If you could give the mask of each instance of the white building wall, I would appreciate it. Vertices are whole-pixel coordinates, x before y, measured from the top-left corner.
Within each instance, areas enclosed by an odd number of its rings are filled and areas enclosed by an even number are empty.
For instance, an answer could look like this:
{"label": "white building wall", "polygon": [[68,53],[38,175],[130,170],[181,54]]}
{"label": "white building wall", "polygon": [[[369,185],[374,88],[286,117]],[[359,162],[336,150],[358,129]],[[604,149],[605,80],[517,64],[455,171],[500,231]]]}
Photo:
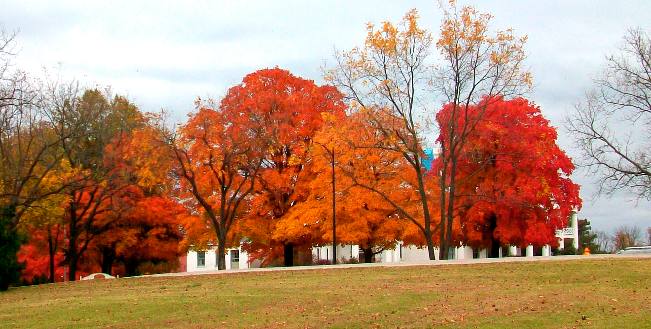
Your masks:
{"label": "white building wall", "polygon": [[240,249],[239,268],[240,269],[245,269],[251,267],[253,267],[249,264],[249,260],[248,253]]}
{"label": "white building wall", "polygon": [[215,249],[211,249],[206,251],[205,263],[205,267],[206,269],[210,269],[212,270],[217,268],[216,251]]}
{"label": "white building wall", "polygon": [[192,250],[188,251],[188,252],[186,260],[187,272],[193,272],[199,270],[197,267],[197,252]]}
{"label": "white building wall", "polygon": [[[226,251],[225,258],[225,268],[226,270],[230,270],[232,269],[231,262],[231,249],[230,249]],[[214,268],[217,268],[217,262],[216,260],[217,254],[215,251],[214,255],[215,259],[215,263]]]}
{"label": "white building wall", "polygon": [[[421,248],[410,245],[406,246],[402,246],[402,262],[422,262],[429,261],[429,256],[427,248]],[[435,257],[437,261],[439,258],[439,249],[435,247]]]}
{"label": "white building wall", "polygon": [[[217,256],[216,247],[214,247],[205,251],[205,266],[198,266],[197,263],[198,259],[198,255],[197,251],[191,250],[188,251],[186,260],[187,264],[187,272],[210,271],[217,270]],[[230,248],[232,249],[227,249],[225,257],[226,266],[226,270],[231,270],[231,250],[239,250],[240,255],[238,265],[239,263],[239,269],[245,269],[250,267],[248,258],[248,254],[239,248],[238,249]]]}

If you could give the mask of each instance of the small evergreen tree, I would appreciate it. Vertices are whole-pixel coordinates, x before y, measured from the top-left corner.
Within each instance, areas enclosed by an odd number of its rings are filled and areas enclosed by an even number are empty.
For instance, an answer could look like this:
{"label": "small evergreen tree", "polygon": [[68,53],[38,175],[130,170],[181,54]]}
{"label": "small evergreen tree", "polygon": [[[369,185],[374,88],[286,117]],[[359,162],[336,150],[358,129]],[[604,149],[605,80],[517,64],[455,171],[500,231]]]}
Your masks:
{"label": "small evergreen tree", "polygon": [[596,240],[597,240],[597,234],[592,231],[589,219],[581,219],[578,221],[579,247],[579,253],[582,253],[585,248],[588,247],[592,253],[603,253],[604,251],[600,250],[599,245]]}
{"label": "small evergreen tree", "polygon": [[18,262],[17,254],[24,239],[16,229],[12,228],[9,224],[15,212],[15,206],[6,206],[1,208],[0,209],[0,291],[7,290],[10,284],[18,282],[23,265]]}

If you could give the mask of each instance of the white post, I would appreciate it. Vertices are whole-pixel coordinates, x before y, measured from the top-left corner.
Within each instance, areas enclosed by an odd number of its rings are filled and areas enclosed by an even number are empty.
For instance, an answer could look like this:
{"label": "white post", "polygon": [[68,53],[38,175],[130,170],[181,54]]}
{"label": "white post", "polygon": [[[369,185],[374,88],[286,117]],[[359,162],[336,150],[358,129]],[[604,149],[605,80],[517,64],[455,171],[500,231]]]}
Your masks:
{"label": "white post", "polygon": [[571,225],[573,229],[573,246],[578,252],[579,245],[578,224],[578,219],[577,212],[573,210],[571,217]]}
{"label": "white post", "polygon": [[465,249],[465,255],[467,259],[473,259],[474,257],[474,251],[472,247],[466,246]]}
{"label": "white post", "polygon": [[361,260],[359,258],[359,245],[354,245],[350,247],[352,248],[351,249],[352,257],[353,257],[357,259],[361,262]]}
{"label": "white post", "polygon": [[526,248],[526,257],[533,257],[533,247],[532,245],[528,245]]}
{"label": "white post", "polygon": [[517,246],[513,245],[510,245],[509,248],[509,256],[517,256]]}
{"label": "white post", "polygon": [[550,245],[544,245],[542,248],[542,256],[549,257],[551,254],[551,249]]}

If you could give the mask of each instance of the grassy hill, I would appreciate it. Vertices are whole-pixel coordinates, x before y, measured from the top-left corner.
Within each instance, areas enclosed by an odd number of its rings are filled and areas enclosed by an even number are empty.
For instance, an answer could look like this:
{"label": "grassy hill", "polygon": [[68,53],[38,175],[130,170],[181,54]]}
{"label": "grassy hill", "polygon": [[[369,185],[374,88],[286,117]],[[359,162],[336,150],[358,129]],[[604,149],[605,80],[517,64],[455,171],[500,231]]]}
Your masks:
{"label": "grassy hill", "polygon": [[306,327],[371,328],[375,327],[406,328],[418,327],[543,328],[581,327],[596,328],[651,328],[651,259],[588,259],[582,260],[409,267],[381,267],[296,271],[242,273],[178,277],[152,277],[90,281],[15,288],[0,294],[0,328],[72,328],[95,327],[118,328],[160,328],[164,327],[195,328],[245,327],[264,328]]}

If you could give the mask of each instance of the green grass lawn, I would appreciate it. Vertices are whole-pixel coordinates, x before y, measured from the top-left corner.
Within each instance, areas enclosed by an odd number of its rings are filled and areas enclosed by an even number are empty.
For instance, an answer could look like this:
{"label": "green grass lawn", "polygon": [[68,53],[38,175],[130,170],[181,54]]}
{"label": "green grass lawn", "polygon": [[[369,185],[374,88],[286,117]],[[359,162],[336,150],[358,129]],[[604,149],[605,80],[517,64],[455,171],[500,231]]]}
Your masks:
{"label": "green grass lawn", "polygon": [[180,277],[153,277],[79,282],[16,288],[0,294],[0,328],[71,328],[94,327],[121,328],[158,328],[171,327],[194,328],[246,327],[263,328],[305,327],[368,328],[378,327],[403,328],[421,327],[540,328],[651,328],[651,258],[503,263],[417,267],[388,267],[245,273]]}

